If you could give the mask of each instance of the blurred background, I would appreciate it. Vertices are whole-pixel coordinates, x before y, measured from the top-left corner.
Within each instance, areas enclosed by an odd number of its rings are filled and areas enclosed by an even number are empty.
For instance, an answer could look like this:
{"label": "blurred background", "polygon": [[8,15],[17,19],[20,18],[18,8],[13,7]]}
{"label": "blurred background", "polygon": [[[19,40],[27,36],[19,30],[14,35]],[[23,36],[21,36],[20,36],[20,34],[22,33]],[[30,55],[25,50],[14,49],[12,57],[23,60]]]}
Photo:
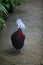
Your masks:
{"label": "blurred background", "polygon": [[[43,65],[43,0],[0,0],[0,65]],[[17,30],[17,27],[16,20],[18,17],[21,18],[26,26],[25,33],[26,37],[24,45],[24,47],[23,47],[21,52],[24,54],[20,55],[15,55],[14,49],[15,50],[13,46],[12,47],[11,38],[11,34]]]}

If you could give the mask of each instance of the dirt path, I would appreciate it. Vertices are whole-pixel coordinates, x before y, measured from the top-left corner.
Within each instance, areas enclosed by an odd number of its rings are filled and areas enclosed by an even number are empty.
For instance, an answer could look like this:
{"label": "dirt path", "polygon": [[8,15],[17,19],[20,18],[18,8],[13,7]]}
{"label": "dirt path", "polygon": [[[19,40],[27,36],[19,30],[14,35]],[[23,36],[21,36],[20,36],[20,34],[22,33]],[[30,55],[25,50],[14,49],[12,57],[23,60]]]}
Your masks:
{"label": "dirt path", "polygon": [[[43,45],[43,24],[42,13],[43,13],[42,9],[42,5],[41,0],[35,0],[37,1],[33,0],[28,1],[30,0],[27,1],[29,2],[25,4],[16,9],[15,8],[15,12],[11,14],[8,18],[6,23],[7,25],[8,26],[4,28],[0,33],[0,65],[41,65],[42,64],[43,65],[43,49],[42,51]],[[16,22],[15,22],[18,17],[20,17],[24,22],[26,26],[26,30],[25,31],[26,37],[25,44],[22,50],[22,53],[24,54],[20,55],[15,55],[14,49],[11,42],[10,38],[12,33],[13,32],[17,30],[17,27]]]}

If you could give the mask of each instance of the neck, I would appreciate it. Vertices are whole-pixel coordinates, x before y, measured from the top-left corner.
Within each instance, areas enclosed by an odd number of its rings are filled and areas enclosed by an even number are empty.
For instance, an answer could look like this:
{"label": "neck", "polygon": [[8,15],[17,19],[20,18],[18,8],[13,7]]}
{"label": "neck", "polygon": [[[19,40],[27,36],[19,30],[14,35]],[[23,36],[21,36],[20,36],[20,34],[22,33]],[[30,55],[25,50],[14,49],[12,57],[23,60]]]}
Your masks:
{"label": "neck", "polygon": [[25,34],[24,29],[18,28],[18,30],[21,30],[23,34]]}

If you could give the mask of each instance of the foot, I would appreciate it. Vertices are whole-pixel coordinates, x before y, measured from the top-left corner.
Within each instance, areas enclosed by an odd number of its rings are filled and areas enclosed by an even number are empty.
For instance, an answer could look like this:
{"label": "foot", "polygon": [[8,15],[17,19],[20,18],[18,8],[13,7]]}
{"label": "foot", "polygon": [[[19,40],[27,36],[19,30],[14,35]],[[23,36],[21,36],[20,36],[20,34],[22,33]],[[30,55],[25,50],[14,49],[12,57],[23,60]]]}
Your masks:
{"label": "foot", "polygon": [[15,53],[15,55],[23,55],[23,53],[21,53],[21,50],[17,50]]}

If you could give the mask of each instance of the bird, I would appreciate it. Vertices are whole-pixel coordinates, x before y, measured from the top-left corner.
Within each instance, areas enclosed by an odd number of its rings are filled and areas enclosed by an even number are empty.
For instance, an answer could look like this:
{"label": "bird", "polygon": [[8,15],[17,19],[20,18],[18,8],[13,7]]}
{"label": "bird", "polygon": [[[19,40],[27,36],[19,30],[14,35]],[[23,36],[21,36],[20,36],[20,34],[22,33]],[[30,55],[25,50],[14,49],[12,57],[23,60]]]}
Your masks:
{"label": "bird", "polygon": [[22,51],[21,50],[24,45],[25,39],[25,35],[23,31],[24,29],[25,31],[25,25],[21,19],[19,17],[16,21],[16,23],[18,27],[17,32],[16,30],[13,34],[12,32],[11,39],[13,47],[17,50],[16,51],[20,52],[18,51]]}

